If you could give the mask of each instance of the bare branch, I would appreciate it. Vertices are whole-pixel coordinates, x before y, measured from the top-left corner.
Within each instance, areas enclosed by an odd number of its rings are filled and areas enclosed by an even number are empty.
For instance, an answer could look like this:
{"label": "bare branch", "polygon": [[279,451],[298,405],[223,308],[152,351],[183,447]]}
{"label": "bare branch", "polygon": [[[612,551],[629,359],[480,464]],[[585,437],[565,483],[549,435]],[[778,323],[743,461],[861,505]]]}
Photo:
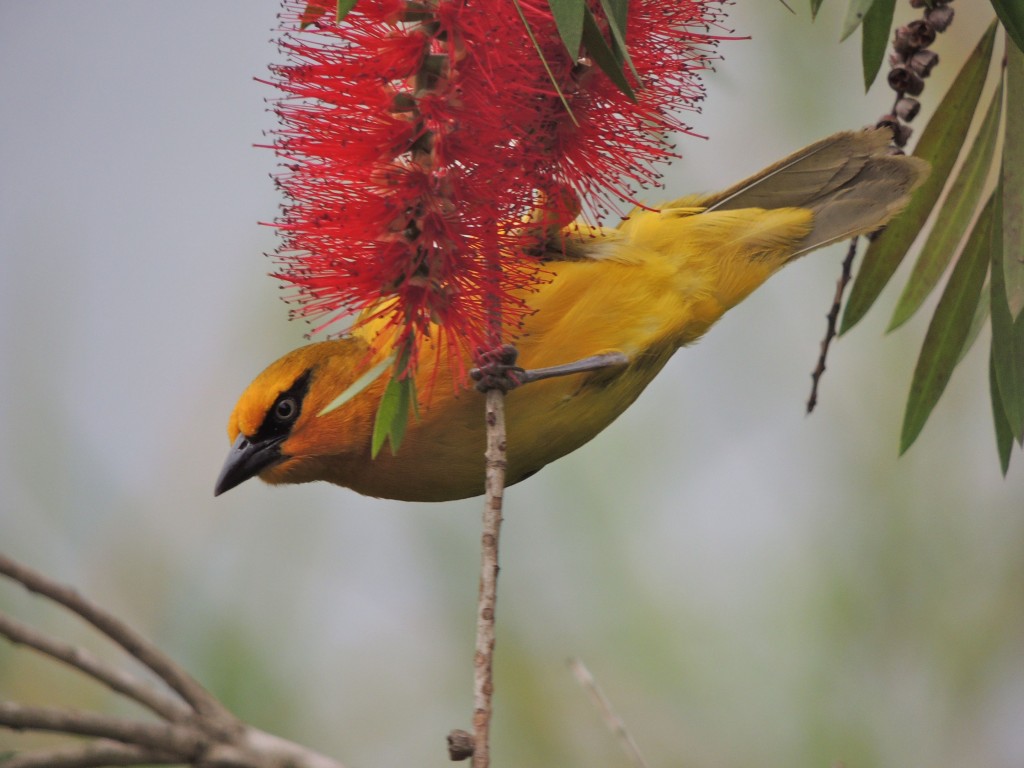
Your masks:
{"label": "bare branch", "polygon": [[203,768],[345,768],[341,763],[301,746],[254,728],[247,728],[234,744],[212,743],[198,756],[174,753],[163,750],[101,739],[95,740],[79,746],[36,750],[17,754],[0,761],[1,768],[98,768],[102,766],[125,766],[190,763]]}
{"label": "bare branch", "polygon": [[53,638],[0,612],[0,635],[70,666],[153,711],[163,722],[153,722],[57,707],[29,706],[14,702],[0,702],[0,729],[49,732],[90,738],[79,746],[35,749],[0,759],[0,768],[91,768],[101,766],[188,764],[205,768],[345,768],[339,762],[304,747],[243,724],[175,663],[122,622],[72,590],[0,554],[0,573],[79,615],[160,676],[195,707],[195,711],[138,678],[100,660],[81,648]]}
{"label": "bare branch", "polygon": [[23,585],[28,590],[53,600],[87,621],[150,669],[180,695],[202,718],[204,723],[219,730],[232,730],[240,727],[239,721],[193,678],[155,646],[114,616],[72,589],[0,554],[0,573]]}
{"label": "bare branch", "polygon": [[53,638],[0,612],[0,634],[8,638],[12,643],[24,645],[80,671],[130,699],[146,707],[161,717],[171,722],[186,721],[191,715],[191,711],[181,703],[148,685],[139,678],[105,663],[82,648]]}
{"label": "bare branch", "polygon": [[96,737],[153,748],[191,757],[198,756],[208,744],[208,738],[196,728],[166,723],[153,723],[90,712],[62,708],[24,705],[14,702],[0,702],[0,726],[16,730],[45,731]]}
{"label": "bare branch", "polygon": [[489,768],[489,734],[492,711],[493,679],[493,655],[495,643],[495,621],[499,544],[506,466],[506,435],[504,409],[504,391],[491,388],[486,394],[486,424],[487,428],[486,467],[486,490],[481,549],[481,570],[477,620],[476,649],[474,664],[474,724],[473,768]]}
{"label": "bare branch", "polygon": [[17,754],[0,762],[3,768],[99,768],[103,766],[128,766],[146,764],[181,764],[181,756],[161,752],[157,750],[105,740],[97,740],[87,744],[57,749],[35,751]]}
{"label": "bare branch", "polygon": [[[235,748],[239,755],[259,755],[266,758],[268,768],[342,768],[346,768],[341,763],[303,746],[247,725],[244,732],[235,741]],[[218,747],[211,751],[210,759],[220,759],[221,751],[227,759],[227,749]],[[249,766],[254,764],[251,759],[242,765]]]}
{"label": "bare branch", "polygon": [[831,343],[835,337],[838,318],[844,291],[851,278],[852,264],[855,257],[859,238],[854,237],[850,242],[847,254],[842,264],[841,274],[837,281],[832,305],[827,316],[827,324],[826,333],[821,343],[818,363],[812,374],[812,387],[805,411],[809,414],[813,411],[817,403],[819,382],[826,369],[826,360]]}

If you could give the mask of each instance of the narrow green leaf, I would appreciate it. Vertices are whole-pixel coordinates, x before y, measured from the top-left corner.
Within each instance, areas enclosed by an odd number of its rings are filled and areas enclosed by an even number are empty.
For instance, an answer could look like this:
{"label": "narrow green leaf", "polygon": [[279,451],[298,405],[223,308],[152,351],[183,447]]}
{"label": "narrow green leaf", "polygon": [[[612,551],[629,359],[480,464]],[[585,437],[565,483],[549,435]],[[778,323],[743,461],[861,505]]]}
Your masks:
{"label": "narrow green leaf", "polygon": [[994,45],[996,27],[994,21],[964,65],[920,137],[913,154],[931,162],[931,173],[916,193],[907,207],[870,245],[850,293],[839,332],[844,333],[862,319],[897,269],[931,212],[943,188],[962,145],[985,81]]}
{"label": "narrow green leaf", "polygon": [[589,7],[585,9],[583,31],[583,43],[589,55],[605,73],[632,101],[636,101],[636,96],[626,78],[620,61],[605,39]]}
{"label": "narrow green leaf", "polygon": [[898,302],[887,330],[892,331],[908,320],[919,308],[938,283],[958,248],[977,209],[986,179],[989,177],[998,136],[1002,102],[1002,88],[998,87],[993,95],[981,127],[935,221]]}
{"label": "narrow green leaf", "polygon": [[[990,279],[992,334],[992,353],[1002,408],[1014,437],[1020,442],[1024,436],[1024,312],[1014,321],[1008,304],[1003,267],[1004,263],[1001,233],[996,228],[991,239],[991,262]],[[995,196],[995,221],[1001,221],[1001,190],[997,190]]]}
{"label": "narrow green leaf", "polygon": [[993,203],[991,198],[974,226],[964,250],[951,275],[931,321],[922,346],[913,376],[902,428],[900,450],[901,455],[913,444],[945,389],[959,359],[977,308],[989,263],[989,247],[993,222]]}
{"label": "narrow green leaf", "polygon": [[633,74],[639,84],[640,77],[629,55],[625,34],[628,10],[628,0],[600,0],[601,6],[605,14],[612,35],[613,45],[613,52],[620,64],[625,63]]}
{"label": "narrow green leaf", "polygon": [[414,393],[414,382],[411,377],[399,378],[397,374],[393,374],[386,387],[377,410],[372,438],[371,455],[376,458],[385,441],[389,442],[392,455],[398,450],[404,437],[409,415],[411,397]]}
{"label": "narrow green leaf", "polygon": [[549,5],[560,36],[570,55],[574,60],[579,57],[583,31],[585,0],[549,0]]}
{"label": "narrow green leaf", "polygon": [[381,448],[390,435],[392,422],[398,410],[399,401],[401,397],[399,380],[393,375],[386,386],[378,407],[375,417],[371,448],[371,457],[376,458]]}
{"label": "narrow green leaf", "polygon": [[1024,314],[1016,318],[1013,328],[1016,371],[1015,376],[1018,384],[1017,397],[1017,411],[1018,420],[1016,424],[1010,422],[1019,445],[1024,446]]}
{"label": "narrow green leaf", "polygon": [[1013,444],[1013,435],[1003,407],[997,381],[994,350],[990,353],[989,366],[989,374],[990,394],[992,406],[996,441],[1002,472],[1005,477],[1008,470]]}
{"label": "narrow green leaf", "polygon": [[[544,55],[543,51],[532,30],[520,4],[519,0],[512,0],[513,4],[542,64],[567,113],[574,125],[578,126],[579,124],[571,108],[571,106],[558,81],[550,67]],[[577,44],[577,51],[579,47]]]}
{"label": "narrow green leaf", "polygon": [[300,29],[305,29],[314,23],[327,12],[328,8],[320,3],[327,0],[321,0],[319,2],[313,0],[305,4],[303,11],[299,18],[300,22]]}
{"label": "narrow green leaf", "polygon": [[1002,195],[1002,233],[1003,267],[1010,313],[1016,319],[1023,315],[1024,305],[1024,52],[1012,45],[1007,38],[1006,109],[1007,113],[1001,175]]}
{"label": "narrow green leaf", "polygon": [[348,402],[359,394],[380,377],[386,369],[394,362],[396,355],[392,354],[378,363],[359,377],[348,387],[317,413],[317,417],[321,417],[335,410]]}
{"label": "narrow green leaf", "polygon": [[399,404],[399,413],[393,423],[391,433],[389,437],[392,453],[398,450],[404,438],[410,412],[417,409],[413,406],[415,399],[415,380],[410,376],[401,380],[401,394]]}
{"label": "narrow green leaf", "polygon": [[1019,51],[1024,51],[1024,4],[1019,0],[990,0],[1003,26]]}
{"label": "narrow green leaf", "polygon": [[822,4],[823,0],[810,0],[810,5],[812,16],[812,20],[815,19],[818,12]]}
{"label": "narrow green leaf", "polygon": [[866,91],[870,89],[879,71],[887,49],[895,10],[895,0],[876,0],[864,15],[862,31],[862,64]]}
{"label": "narrow green leaf", "polygon": [[342,21],[354,7],[357,0],[337,0],[336,9],[336,23],[341,23]]}
{"label": "narrow green leaf", "polygon": [[847,38],[860,26],[864,20],[865,16],[876,0],[849,0],[846,16],[841,30],[840,43]]}
{"label": "narrow green leaf", "polygon": [[961,350],[958,358],[955,364],[959,365],[972,347],[979,336],[982,329],[988,320],[990,315],[990,289],[987,282],[982,288],[977,307],[969,328],[966,339]]}
{"label": "narrow green leaf", "polygon": [[392,455],[398,450],[404,436],[409,414],[410,399],[415,405],[415,382],[409,367],[413,349],[411,341],[407,341],[388,358],[395,360],[394,368],[377,409],[371,443],[371,457],[376,458],[385,441],[389,441]]}
{"label": "narrow green leaf", "polygon": [[625,37],[624,34],[627,26],[628,16],[629,0],[600,0],[602,8],[609,20],[610,24],[616,25],[624,42]]}

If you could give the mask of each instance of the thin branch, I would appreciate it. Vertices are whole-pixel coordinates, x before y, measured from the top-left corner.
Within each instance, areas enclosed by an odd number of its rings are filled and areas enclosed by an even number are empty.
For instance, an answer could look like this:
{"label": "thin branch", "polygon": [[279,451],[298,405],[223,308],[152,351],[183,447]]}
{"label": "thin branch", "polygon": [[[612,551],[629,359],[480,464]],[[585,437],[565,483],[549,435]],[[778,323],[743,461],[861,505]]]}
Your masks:
{"label": "thin branch", "polygon": [[[485,412],[487,440],[485,458],[485,505],[482,528],[480,585],[479,589],[474,666],[474,734],[471,740],[464,731],[454,730],[448,735],[449,755],[452,760],[462,760],[471,755],[474,768],[486,768],[490,765],[489,738],[493,693],[493,654],[495,643],[495,614],[499,565],[499,542],[507,462],[506,456],[505,393],[513,387],[552,377],[577,374],[627,365],[629,359],[617,352],[595,355],[565,364],[538,369],[524,370],[516,365],[517,352],[514,346],[495,342],[494,348],[480,353],[480,366],[469,373],[477,382],[477,388],[486,393]],[[492,332],[492,340],[500,339],[500,326]]]}
{"label": "thin branch", "polygon": [[[245,730],[235,741],[235,747],[240,755],[260,755],[266,758],[266,765],[288,768],[346,768],[340,762],[312,750],[304,746],[247,725]],[[230,765],[227,761],[230,757],[226,748],[216,747],[210,754],[210,759],[221,759],[222,765]],[[235,761],[241,765],[252,765],[251,756],[248,763]]]}
{"label": "thin branch", "polygon": [[600,689],[591,673],[579,658],[574,658],[569,660],[569,665],[578,682],[588,694],[601,716],[609,730],[617,739],[635,768],[649,768],[640,751],[638,746],[622,720],[615,712],[610,702]]}
{"label": "thin branch", "polygon": [[195,704],[195,712],[166,693],[150,688],[145,682],[92,656],[85,650],[46,635],[0,612],[0,635],[68,665],[153,711],[163,721],[153,722],[71,709],[0,702],[0,729],[49,732],[86,737],[92,739],[76,747],[42,748],[0,758],[0,768],[86,768],[127,765],[188,764],[205,768],[345,768],[339,762],[294,743],[242,723],[169,658],[118,619],[69,588],[0,554],[0,572],[45,598],[53,600],[88,621]]}
{"label": "thin branch", "polygon": [[82,648],[53,638],[0,612],[0,633],[13,643],[24,645],[80,671],[117,692],[149,709],[162,718],[171,722],[183,722],[191,716],[191,710],[173,698],[164,694],[133,675],[109,665]]}
{"label": "thin branch", "polygon": [[181,764],[181,756],[142,747],[104,740],[97,740],[85,745],[20,753],[1,761],[2,768],[100,768],[104,766],[129,766],[145,764]]}
{"label": "thin branch", "polygon": [[485,503],[481,544],[481,567],[474,666],[474,729],[473,768],[488,768],[490,762],[489,741],[493,688],[493,654],[495,643],[495,615],[499,566],[499,542],[506,468],[506,436],[504,406],[505,393],[499,389],[490,389],[486,394],[486,424],[487,430]]}
{"label": "thin branch", "polygon": [[21,584],[30,591],[51,599],[87,621],[150,669],[183,698],[202,717],[205,724],[221,729],[231,730],[239,727],[239,721],[193,678],[155,646],[114,616],[69,587],[58,583],[39,573],[0,554],[0,573]]}
{"label": "thin branch", "polygon": [[45,731],[96,737],[163,750],[186,756],[198,756],[207,745],[207,738],[195,728],[165,723],[153,723],[84,711],[54,707],[24,705],[3,700],[0,704],[0,726],[15,730]]}
{"label": "thin branch", "polygon": [[[253,728],[246,728],[233,743],[219,743],[205,740],[201,750],[182,753],[103,739],[98,739],[79,746],[36,750],[16,754],[0,761],[1,768],[97,768],[101,766],[132,766],[162,764],[190,764],[204,768],[345,768],[339,762],[294,743]],[[208,739],[197,732],[201,739]]]}
{"label": "thin branch", "polygon": [[833,302],[827,317],[827,326],[826,333],[821,343],[819,357],[816,367],[812,373],[812,386],[806,409],[808,414],[813,411],[817,403],[819,382],[826,369],[826,361],[831,342],[835,338],[838,318],[845,289],[851,278],[852,266],[858,243],[858,237],[851,240],[847,254],[842,264],[841,274],[837,281]]}

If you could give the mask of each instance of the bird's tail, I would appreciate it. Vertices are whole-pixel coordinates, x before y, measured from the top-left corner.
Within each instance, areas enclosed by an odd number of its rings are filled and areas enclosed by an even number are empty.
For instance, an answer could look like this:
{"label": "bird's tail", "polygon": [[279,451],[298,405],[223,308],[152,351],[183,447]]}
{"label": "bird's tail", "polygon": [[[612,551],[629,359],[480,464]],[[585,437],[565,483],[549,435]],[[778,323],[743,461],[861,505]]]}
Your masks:
{"label": "bird's tail", "polygon": [[812,230],[797,244],[791,259],[826,245],[876,230],[883,226],[906,205],[912,192],[927,176],[930,167],[922,159],[889,153],[890,132],[886,129],[872,129],[839,133],[812,144],[722,192],[706,197],[684,199],[667,204],[665,208],[698,207],[707,212],[718,210],[800,208],[811,210],[814,217]]}

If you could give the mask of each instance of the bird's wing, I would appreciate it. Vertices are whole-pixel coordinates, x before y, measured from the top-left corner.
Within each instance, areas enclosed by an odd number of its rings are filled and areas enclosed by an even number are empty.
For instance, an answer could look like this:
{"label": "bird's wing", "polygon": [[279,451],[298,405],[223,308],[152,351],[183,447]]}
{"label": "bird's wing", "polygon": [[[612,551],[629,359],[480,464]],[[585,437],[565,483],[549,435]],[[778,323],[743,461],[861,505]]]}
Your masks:
{"label": "bird's wing", "polygon": [[769,209],[787,207],[813,208],[818,201],[851,184],[863,170],[879,158],[886,156],[891,134],[888,130],[870,129],[856,132],[842,132],[821,140],[802,149],[723,191],[703,198],[702,203],[710,210],[722,210],[746,208],[762,208]]}
{"label": "bird's wing", "polygon": [[811,210],[814,215],[814,226],[795,251],[794,257],[828,244],[877,229],[906,205],[910,194],[928,174],[928,164],[918,158],[889,154],[890,130],[873,128],[854,132],[842,132],[812,144],[722,192],[696,199],[691,197],[670,203],[666,207],[701,205],[708,212],[719,210],[801,208]]}

